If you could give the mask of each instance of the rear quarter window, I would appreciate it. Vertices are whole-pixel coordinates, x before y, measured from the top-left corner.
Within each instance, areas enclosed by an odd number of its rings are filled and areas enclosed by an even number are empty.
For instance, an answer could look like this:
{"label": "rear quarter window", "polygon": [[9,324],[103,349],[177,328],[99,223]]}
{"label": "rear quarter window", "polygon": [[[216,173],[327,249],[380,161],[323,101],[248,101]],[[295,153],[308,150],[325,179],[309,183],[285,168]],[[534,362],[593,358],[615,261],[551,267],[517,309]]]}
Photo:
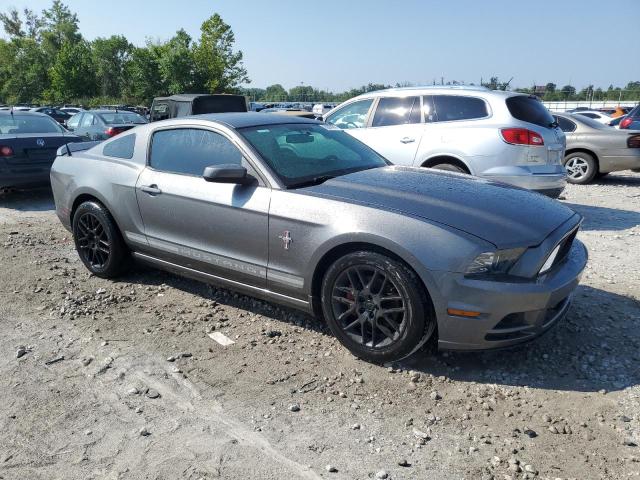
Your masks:
{"label": "rear quarter window", "polygon": [[134,133],[116,138],[105,145],[103,149],[103,155],[111,157],[126,159],[132,159],[134,154],[135,140],[136,136]]}
{"label": "rear quarter window", "polygon": [[529,97],[524,95],[522,96],[514,96],[506,99],[506,104],[509,111],[513,117],[519,120],[545,127],[550,127],[554,120],[553,116],[541,102],[534,97]]}
{"label": "rear quarter window", "polygon": [[487,117],[489,114],[485,101],[479,98],[461,96],[457,95],[434,95],[432,98],[438,123],[439,122],[477,119]]}

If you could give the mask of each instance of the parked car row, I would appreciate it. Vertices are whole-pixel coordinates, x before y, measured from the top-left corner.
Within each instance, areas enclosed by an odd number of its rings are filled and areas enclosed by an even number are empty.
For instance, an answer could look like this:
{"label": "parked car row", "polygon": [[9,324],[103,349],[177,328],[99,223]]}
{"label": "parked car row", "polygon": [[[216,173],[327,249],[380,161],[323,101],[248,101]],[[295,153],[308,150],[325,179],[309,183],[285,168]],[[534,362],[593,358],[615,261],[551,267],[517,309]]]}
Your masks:
{"label": "parked car row", "polygon": [[584,184],[611,171],[640,167],[640,132],[616,130],[580,114],[551,114],[536,97],[475,87],[390,89],[361,95],[331,109],[322,122],[300,117],[314,113],[290,109],[273,113],[221,113],[179,118],[235,99],[196,95],[157,99],[151,115],[164,103],[169,119],[150,123],[134,112],[114,110],[80,111],[67,122],[72,134],[45,115],[31,112],[23,114],[48,121],[52,139],[35,134],[36,148],[27,143],[26,124],[16,125],[18,113],[4,113],[0,143],[0,176],[25,158],[44,156],[39,141],[60,147],[50,175],[59,219],[73,234],[77,250],[85,266],[98,277],[115,278],[129,265],[128,258],[291,306],[325,318],[337,339],[356,355],[375,363],[404,359],[429,340],[451,349],[478,349],[508,346],[537,337],[565,315],[588,256],[576,236],[582,217],[560,204],[526,189],[557,197],[567,181]]}

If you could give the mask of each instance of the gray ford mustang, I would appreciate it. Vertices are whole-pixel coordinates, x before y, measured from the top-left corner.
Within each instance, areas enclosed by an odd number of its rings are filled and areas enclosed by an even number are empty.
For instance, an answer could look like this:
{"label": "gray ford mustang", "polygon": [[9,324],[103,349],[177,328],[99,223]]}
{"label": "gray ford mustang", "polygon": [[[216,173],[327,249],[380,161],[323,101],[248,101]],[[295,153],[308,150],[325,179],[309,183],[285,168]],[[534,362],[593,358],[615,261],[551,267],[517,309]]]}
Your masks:
{"label": "gray ford mustang", "polygon": [[65,227],[72,231],[81,260],[94,275],[111,278],[122,273],[132,259],[323,316],[337,338],[355,355],[375,363],[404,359],[431,338],[447,349],[479,349],[507,346],[539,336],[565,315],[587,260],[586,248],[575,238],[582,217],[559,203],[532,192],[460,174],[391,166],[383,157],[344,132],[316,121],[275,115],[242,113],[195,116],[143,125],[100,144],[62,146],[50,174],[58,214]]}

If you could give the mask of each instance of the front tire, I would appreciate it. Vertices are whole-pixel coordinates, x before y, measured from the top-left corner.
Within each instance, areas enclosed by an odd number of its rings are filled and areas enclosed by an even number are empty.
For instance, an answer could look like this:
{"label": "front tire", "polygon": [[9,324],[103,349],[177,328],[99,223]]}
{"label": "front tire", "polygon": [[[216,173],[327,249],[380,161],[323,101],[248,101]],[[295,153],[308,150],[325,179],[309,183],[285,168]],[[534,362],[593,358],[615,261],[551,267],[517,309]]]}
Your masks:
{"label": "front tire", "polygon": [[566,156],[563,163],[567,171],[567,180],[569,183],[583,185],[592,182],[598,172],[597,162],[593,156],[584,152],[575,152]]}
{"label": "front tire", "polygon": [[356,356],[373,363],[398,361],[414,353],[434,335],[436,323],[431,303],[418,276],[403,263],[384,255],[369,251],[358,251],[341,257],[330,266],[322,281],[321,300],[324,317],[336,338]]}
{"label": "front tire", "polygon": [[128,251],[123,241],[117,226],[111,215],[103,205],[95,201],[88,201],[81,204],[74,213],[72,225],[75,246],[80,258],[87,269],[95,275],[102,278],[114,278],[123,273],[128,264]]}

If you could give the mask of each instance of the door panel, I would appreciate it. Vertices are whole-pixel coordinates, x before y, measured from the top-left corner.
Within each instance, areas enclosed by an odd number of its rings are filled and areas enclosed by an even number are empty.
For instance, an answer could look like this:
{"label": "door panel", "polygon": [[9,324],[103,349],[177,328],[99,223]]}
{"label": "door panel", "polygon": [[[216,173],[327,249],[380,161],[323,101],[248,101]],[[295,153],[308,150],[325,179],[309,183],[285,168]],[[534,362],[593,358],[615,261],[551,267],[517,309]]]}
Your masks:
{"label": "door panel", "polygon": [[401,165],[413,165],[414,161],[425,127],[422,122],[421,99],[418,95],[408,97],[390,97],[380,98],[377,103],[368,128],[348,130],[350,134],[362,141],[393,163]]}
{"label": "door panel", "polygon": [[268,218],[270,189],[262,186],[243,186],[231,184],[210,183],[199,177],[156,171],[147,167],[139,177],[136,191],[139,205],[151,254],[171,262],[244,283],[264,287],[266,281]]}

